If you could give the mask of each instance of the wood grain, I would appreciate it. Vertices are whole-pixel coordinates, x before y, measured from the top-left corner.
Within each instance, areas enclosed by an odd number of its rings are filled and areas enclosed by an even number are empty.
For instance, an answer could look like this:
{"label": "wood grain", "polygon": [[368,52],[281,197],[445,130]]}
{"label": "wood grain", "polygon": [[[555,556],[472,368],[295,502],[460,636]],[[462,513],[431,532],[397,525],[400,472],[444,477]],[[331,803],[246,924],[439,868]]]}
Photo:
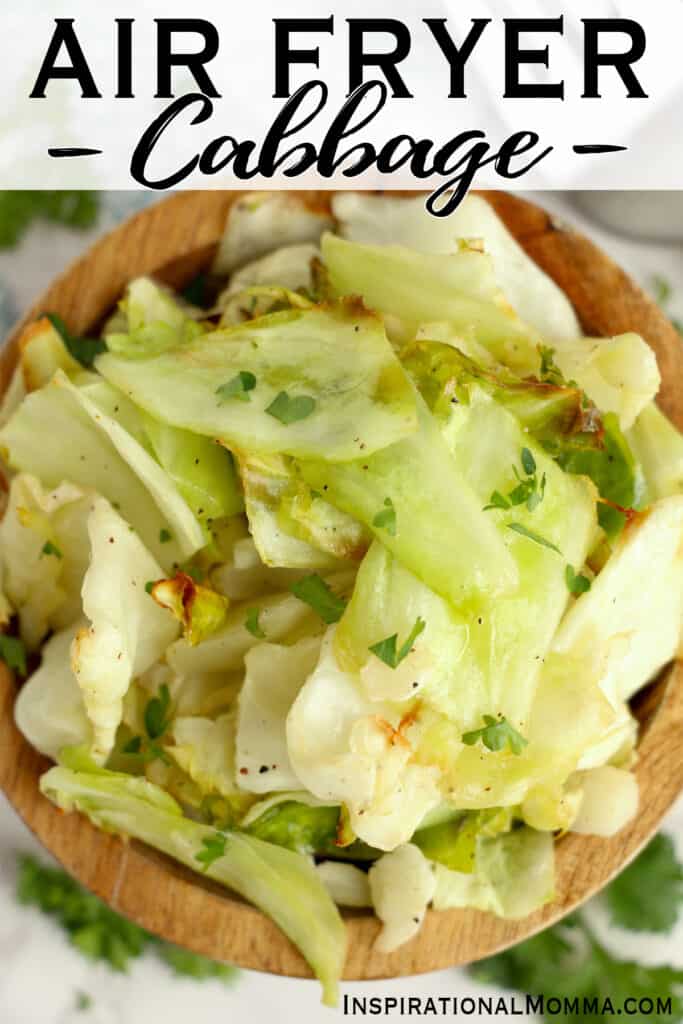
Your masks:
{"label": "wood grain", "polygon": [[[148,848],[100,833],[79,815],[63,815],[39,795],[38,780],[48,763],[23,740],[13,723],[14,683],[6,672],[0,676],[0,785],[32,831],[70,872],[113,907],[155,933],[198,952],[247,967],[293,976],[311,976],[306,963],[276,926],[256,910]],[[380,955],[371,949],[379,924],[368,912],[347,913],[349,949],[344,976],[349,979],[383,978],[424,972],[481,958],[541,929],[592,895],[632,858],[657,827],[683,785],[683,670],[679,664],[666,671],[635,709],[642,722],[637,773],[642,805],[636,821],[611,840],[568,835],[557,844],[557,900],[521,922],[506,922],[477,911],[428,912],[421,935],[391,955]],[[237,192],[190,192],[177,194],[134,217],[98,243],[55,282],[28,313],[24,323],[46,308],[60,314],[76,332],[91,330],[113,306],[131,277],[152,272],[176,286],[185,283],[210,261]],[[660,311],[612,261],[584,237],[560,225],[538,207],[501,192],[485,194],[527,253],[567,292],[588,334],[607,335],[630,329],[641,333],[656,352],[663,378],[661,405],[683,429],[683,350],[679,336]],[[19,324],[0,356],[0,387],[5,387],[15,359]],[[329,193],[301,193],[317,206],[329,203]]]}

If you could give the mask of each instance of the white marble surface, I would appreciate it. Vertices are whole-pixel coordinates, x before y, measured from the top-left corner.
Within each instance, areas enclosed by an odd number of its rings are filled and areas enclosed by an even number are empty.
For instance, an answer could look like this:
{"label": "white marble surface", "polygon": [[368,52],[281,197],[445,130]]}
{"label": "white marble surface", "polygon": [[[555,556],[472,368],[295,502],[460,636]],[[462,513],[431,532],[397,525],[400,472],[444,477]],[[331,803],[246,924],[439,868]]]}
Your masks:
{"label": "white marble surface", "polygon": [[[165,966],[150,955],[139,960],[127,976],[116,975],[103,966],[91,965],[68,945],[61,930],[37,911],[16,906],[14,896],[16,851],[38,849],[34,839],[0,796],[0,1024],[180,1024],[214,1022],[269,1024],[273,1020],[295,1021],[299,1024],[325,1024],[335,1013],[320,1006],[317,984],[244,972],[231,988],[215,981],[199,983],[173,977]],[[89,236],[39,227],[33,229],[17,251],[0,254],[0,297],[8,310],[23,308],[71,258],[77,255],[89,241]],[[535,198],[561,215],[580,224],[646,287],[655,273],[665,276],[674,287],[670,310],[683,319],[683,246],[646,244],[621,239],[589,224],[560,194],[546,193]],[[589,907],[592,922],[604,941],[620,955],[652,964],[670,963],[683,968],[683,921],[671,936],[657,938],[621,932],[609,926],[598,902]],[[469,980],[463,971],[452,969],[412,979],[344,985],[347,994],[446,996],[475,994],[487,991]],[[125,208],[142,200],[140,196],[110,194],[102,227],[115,221]],[[679,803],[667,822],[667,828],[677,839],[679,854],[683,858],[683,801]],[[76,1011],[75,997],[80,990],[94,997],[92,1008],[86,1012]],[[394,1014],[371,1018],[378,1021],[404,1019]],[[489,1019],[474,1015],[471,1020]]]}

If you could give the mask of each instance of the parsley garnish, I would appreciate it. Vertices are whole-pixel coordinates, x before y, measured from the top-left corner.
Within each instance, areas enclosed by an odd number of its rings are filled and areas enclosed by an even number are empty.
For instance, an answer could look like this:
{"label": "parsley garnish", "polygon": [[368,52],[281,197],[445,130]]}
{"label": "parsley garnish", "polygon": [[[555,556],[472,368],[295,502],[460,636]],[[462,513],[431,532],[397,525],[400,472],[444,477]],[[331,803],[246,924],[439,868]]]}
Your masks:
{"label": "parsley garnish", "polygon": [[[149,947],[177,974],[188,975],[198,979],[211,978],[232,979],[236,974],[235,968],[217,963],[158,939],[138,926],[117,914],[93,895],[83,889],[63,871],[45,866],[30,856],[20,856],[17,890],[17,899],[21,904],[35,906],[56,920],[68,934],[71,942],[80,952],[92,959],[106,962],[116,971],[126,971],[131,960],[138,957]],[[85,1010],[90,1003],[86,993],[80,993],[76,999],[77,1009]]]}
{"label": "parsley garnish", "polygon": [[54,556],[60,559],[63,557],[61,550],[51,541],[49,539],[43,546],[41,550],[41,555]]}
{"label": "parsley garnish", "polygon": [[326,582],[317,574],[311,574],[291,584],[290,590],[298,599],[307,604],[315,611],[326,624],[330,625],[339,621],[346,607],[345,601],[334,593]]}
{"label": "parsley garnish", "polygon": [[162,528],[159,533],[159,539],[160,543],[169,543],[172,539],[172,535],[170,531],[166,528]]}
{"label": "parsley garnish", "polygon": [[145,589],[146,593],[151,595],[153,591],[154,585],[155,587],[155,581],[150,580],[145,583]]}
{"label": "parsley garnish", "polygon": [[204,849],[195,855],[195,859],[203,865],[203,871],[207,871],[210,866],[217,860],[225,855],[225,851],[227,836],[221,832],[216,832],[211,836],[202,838],[202,844]]}
{"label": "parsley garnish", "polygon": [[266,635],[259,623],[260,609],[257,607],[248,608],[244,625],[248,632],[258,639],[265,639]]}
{"label": "parsley garnish", "polygon": [[541,360],[539,375],[539,380],[544,383],[550,383],[561,386],[566,383],[562,373],[554,360],[555,350],[552,348],[540,345],[538,348]]}
{"label": "parsley garnish", "polygon": [[372,521],[372,525],[380,529],[384,529],[391,537],[396,536],[396,512],[391,497],[384,498],[384,508],[377,513]]}
{"label": "parsley garnish", "polygon": [[123,754],[142,756],[147,762],[158,758],[166,764],[170,763],[167,755],[163,748],[156,742],[163,737],[171,724],[172,716],[170,691],[166,684],[162,684],[159,689],[158,695],[149,699],[145,707],[143,717],[146,737],[134,736],[122,747]]}
{"label": "parsley garnish", "polygon": [[398,634],[394,634],[369,647],[370,651],[391,668],[395,669],[411,652],[416,639],[425,630],[426,622],[422,618],[418,617],[410,633],[404,643],[397,650]]}
{"label": "parsley garnish", "polygon": [[217,388],[215,392],[223,402],[232,399],[244,402],[248,402],[251,400],[249,392],[255,389],[257,383],[255,375],[248,371],[241,371],[230,380]]}
{"label": "parsley garnish", "polygon": [[494,752],[501,751],[507,746],[512,753],[517,755],[521,754],[528,741],[503,717],[497,718],[484,714],[483,719],[485,724],[482,728],[462,734],[462,742],[469,746],[474,746],[480,739],[486,748]]}
{"label": "parsley garnish", "polygon": [[679,908],[683,902],[683,866],[677,861],[674,844],[668,836],[659,834],[611,884],[605,892],[605,898],[613,923],[619,926],[635,930],[662,933],[670,931],[676,923]]}
{"label": "parsley garnish", "polygon": [[561,555],[562,553],[558,547],[543,537],[539,534],[516,522],[512,522],[507,524],[508,529],[512,530],[522,536]]}
{"label": "parsley garnish", "polygon": [[4,661],[9,669],[16,672],[23,677],[27,675],[26,649],[21,639],[16,637],[3,634],[0,637],[0,660]]}
{"label": "parsley garnish", "polygon": [[9,190],[0,192],[0,248],[10,248],[16,245],[34,220],[43,219],[77,229],[84,229],[94,225],[99,212],[100,198],[99,193],[89,190]]}
{"label": "parsley garnish", "polygon": [[285,425],[288,425],[306,418],[312,414],[316,406],[316,401],[313,397],[306,395],[291,397],[287,392],[281,391],[265,411]]}
{"label": "parsley garnish", "polygon": [[591,580],[584,575],[580,574],[576,574],[572,566],[567,563],[565,571],[565,580],[570,593],[578,596],[590,590],[591,586]]}
{"label": "parsley garnish", "polygon": [[81,1012],[89,1010],[92,1007],[93,1003],[92,997],[87,993],[83,991],[79,991],[76,995],[75,1006],[77,1011]]}
{"label": "parsley garnish", "polygon": [[66,348],[74,358],[86,368],[91,368],[97,356],[107,350],[105,342],[101,339],[72,335],[62,318],[56,314],[48,313],[46,315],[61,338]]}
{"label": "parsley garnish", "polygon": [[536,462],[532,452],[525,446],[521,451],[521,463],[526,476],[522,478],[514,465],[513,470],[518,482],[516,487],[505,496],[500,491],[496,490],[492,493],[488,504],[484,507],[484,511],[495,509],[506,510],[519,505],[526,504],[528,511],[533,512],[543,499],[545,493],[546,479],[545,473],[538,481]]}

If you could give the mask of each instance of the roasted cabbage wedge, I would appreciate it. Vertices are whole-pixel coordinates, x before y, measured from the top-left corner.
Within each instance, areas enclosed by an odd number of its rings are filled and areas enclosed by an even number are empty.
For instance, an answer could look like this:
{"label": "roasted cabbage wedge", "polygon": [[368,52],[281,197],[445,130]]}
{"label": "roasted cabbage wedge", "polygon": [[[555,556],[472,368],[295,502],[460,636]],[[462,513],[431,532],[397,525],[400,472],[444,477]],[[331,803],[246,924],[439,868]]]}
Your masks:
{"label": "roasted cabbage wedge", "polygon": [[388,953],[416,935],[429,909],[472,908],[516,920],[554,898],[554,844],[562,833],[612,836],[638,813],[635,755],[639,728],[628,701],[680,652],[683,614],[683,440],[655,403],[660,378],[654,354],[636,334],[585,339],[568,298],[528,258],[483,197],[468,196],[451,218],[431,218],[420,199],[340,193],[326,208],[285,192],[240,197],[232,206],[201,308],[149,276],[131,281],[99,338],[78,343],[57,316],[45,315],[22,334],[18,364],[0,409],[0,446],[9,478],[0,535],[0,654],[23,680],[15,707],[16,722],[33,747],[57,763],[41,780],[42,793],[65,811],[80,811],[105,830],[140,839],[252,901],[300,948],[333,1004],[345,956],[346,930],[336,906],[372,907],[382,924],[376,948]]}

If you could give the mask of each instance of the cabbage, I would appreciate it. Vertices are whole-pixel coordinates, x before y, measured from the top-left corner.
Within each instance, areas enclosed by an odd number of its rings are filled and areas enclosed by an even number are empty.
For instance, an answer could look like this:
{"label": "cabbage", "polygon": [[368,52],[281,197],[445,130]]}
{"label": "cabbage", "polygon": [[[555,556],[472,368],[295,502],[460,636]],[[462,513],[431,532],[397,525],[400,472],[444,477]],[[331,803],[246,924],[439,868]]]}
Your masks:
{"label": "cabbage", "polygon": [[447,321],[458,331],[484,345],[498,361],[525,373],[534,372],[539,364],[538,344],[540,340],[533,330],[523,322],[506,302],[498,287],[490,258],[474,247],[462,245],[453,253],[446,255],[423,254],[397,246],[370,246],[351,243],[327,233],[322,240],[322,257],[336,295],[360,295],[369,307],[400,319],[408,336],[413,336],[420,324],[429,321]]}
{"label": "cabbage", "polygon": [[244,490],[249,527],[261,560],[270,566],[307,569],[327,569],[339,567],[341,560],[356,558],[366,547],[366,534],[362,525],[321,498],[312,495],[309,488],[298,479],[290,464],[283,456],[237,454],[237,461]]}
{"label": "cabbage", "polygon": [[[142,779],[100,770],[79,758],[75,762],[67,757],[67,764],[52,769],[41,778],[41,792],[66,811],[77,810],[87,815],[94,824],[108,831],[140,839],[195,871],[199,871],[203,863],[205,876],[232,889],[272,918],[303,954],[322,983],[324,1001],[331,1006],[336,1003],[338,981],[345,959],[346,933],[343,921],[314,868],[305,857],[238,832],[219,833],[211,827],[184,818],[176,801],[161,789]],[[223,853],[210,863],[197,859],[222,842],[222,835],[225,840]]]}
{"label": "cabbage", "polygon": [[191,646],[197,645],[219,630],[226,623],[229,604],[228,599],[211,588],[198,583],[190,576],[179,571],[172,579],[162,579],[152,583],[148,582],[146,588],[159,606],[168,610],[183,627],[183,636]]}
{"label": "cabbage", "polygon": [[356,866],[352,864],[328,860],[318,864],[316,868],[318,876],[336,904],[342,906],[360,908],[373,906],[367,874]]}
{"label": "cabbage", "polygon": [[628,441],[644,472],[649,500],[654,501],[677,494],[683,493],[683,436],[653,401],[643,409],[627,435]]}
{"label": "cabbage", "polygon": [[203,315],[202,311],[184,303],[167,288],[147,277],[139,277],[130,282],[124,298],[120,304],[121,316],[111,321],[105,328],[104,335],[108,350],[130,359],[143,359],[192,340],[206,331],[196,320]]}
{"label": "cabbage", "polygon": [[[418,397],[419,431],[410,437],[359,461],[332,465],[325,461],[302,461],[299,465],[305,481],[330,502],[367,525],[395,556],[427,585],[456,605],[474,593],[495,594],[511,589],[517,580],[514,563],[492,521],[456,467],[436,424],[423,402]],[[379,518],[387,508],[394,510],[395,520],[389,530]]]}
{"label": "cabbage", "polygon": [[299,782],[288,760],[285,723],[291,706],[306,679],[314,669],[320,655],[320,639],[312,636],[288,647],[269,643],[260,643],[245,655],[246,673],[243,686],[239,696],[236,739],[236,758],[239,785],[243,790],[262,794],[280,790],[300,789]]}
{"label": "cabbage", "polygon": [[14,705],[14,713],[17,726],[31,745],[41,753],[56,761],[61,750],[66,747],[91,743],[92,730],[84,709],[83,698],[70,664],[70,648],[79,623],[52,635],[43,648],[41,663],[21,688]]}
{"label": "cabbage", "polygon": [[374,944],[374,949],[381,953],[390,953],[411,939],[419,930],[428,906],[435,892],[436,880],[432,864],[427,860],[416,845],[406,844],[381,857],[370,869],[368,876],[372,901],[376,913],[382,924],[382,928]]}
{"label": "cabbage", "polygon": [[[46,487],[57,487],[65,480],[106,497],[139,533],[144,544],[163,566],[170,568],[174,561],[180,561],[193,545],[203,546],[204,538],[201,528],[166,475],[133,435],[100,410],[91,397],[90,385],[83,390],[73,387],[63,374],[58,373],[50,384],[28,396],[6,426],[0,432],[0,445],[8,451],[10,464],[16,469],[36,475]],[[172,536],[167,540],[170,517],[183,526],[184,544]],[[106,384],[97,385],[98,404]],[[116,438],[117,448],[108,431]],[[154,491],[147,490],[147,481]]]}
{"label": "cabbage", "polygon": [[554,869],[553,836],[546,832],[537,832],[528,828],[519,828],[507,834],[490,839],[483,838],[477,841],[476,872],[469,874],[452,871],[440,864],[435,866],[436,886],[433,899],[434,908],[438,910],[467,907],[491,912],[502,918],[517,919],[527,916],[554,898]]}
{"label": "cabbage", "polygon": [[[284,311],[228,329],[218,329],[179,349],[134,363],[108,352],[98,358],[97,369],[150,414],[167,423],[218,439],[229,447],[248,451],[279,452],[338,461],[375,451],[411,433],[416,427],[415,405],[411,387],[386,338],[380,320],[352,301],[331,307]],[[230,389],[244,378],[251,384],[236,397]]]}
{"label": "cabbage", "polygon": [[450,869],[469,874],[475,870],[475,860],[477,841],[482,837],[491,837],[511,829],[513,818],[510,808],[493,808],[488,810],[460,813],[456,819],[419,829],[413,837],[413,843],[418,846],[429,860],[443,864]]}
{"label": "cabbage", "polygon": [[343,192],[335,195],[332,201],[332,210],[339,223],[340,233],[350,241],[376,245],[398,245],[426,253],[452,253],[457,249],[457,239],[482,240],[486,252],[491,256],[496,280],[511,305],[549,344],[558,345],[569,342],[580,336],[580,327],[575,313],[565,294],[539,266],[524,251],[485,198],[470,193],[448,217],[434,217],[425,210],[425,196],[401,197]]}
{"label": "cabbage", "polygon": [[167,753],[171,755],[180,767],[193,781],[204,795],[217,794],[225,798],[230,808],[237,814],[243,813],[253,800],[239,790],[236,783],[235,752],[235,740],[236,726],[234,713],[226,713],[213,720],[200,717],[175,717],[171,727],[173,745],[166,747]]}
{"label": "cabbage", "polygon": [[91,625],[77,634],[72,647],[72,666],[82,692],[86,711],[93,726],[93,757],[104,762],[113,748],[117,729],[122,719],[122,700],[133,678],[144,672],[161,657],[178,632],[177,623],[146,594],[145,583],[160,576],[160,568],[137,536],[105,499],[96,498],[88,520],[91,551],[90,565],[83,584],[83,609]]}
{"label": "cabbage", "polygon": [[46,316],[25,327],[18,341],[19,351],[19,365],[27,392],[39,389],[48,383],[59,368],[70,377],[78,376],[83,373],[83,366],[73,358],[67,349],[58,331]]}
{"label": "cabbage", "polygon": [[654,399],[660,388],[660,376],[654,352],[638,334],[628,333],[606,339],[584,338],[578,339],[569,345],[558,347],[554,354],[558,366],[567,380],[575,380],[602,412],[617,414],[621,430],[629,429],[643,409]]}
{"label": "cabbage", "polygon": [[230,208],[225,229],[213,265],[213,274],[225,275],[275,249],[305,243],[316,243],[325,229],[332,226],[332,219],[325,210],[305,202],[298,196],[285,192],[259,192],[245,195],[236,199]]}
{"label": "cabbage", "polygon": [[381,850],[391,850],[409,839],[427,812],[441,802],[436,769],[414,763],[410,737],[410,723],[401,724],[401,712],[388,703],[372,702],[365,696],[358,677],[341,669],[334,655],[334,626],[325,635],[318,665],[300,690],[287,718],[287,744],[289,759],[296,776],[306,788],[321,800],[346,804],[354,833],[365,842]]}
{"label": "cabbage", "polygon": [[613,836],[629,823],[637,814],[639,797],[637,780],[632,773],[609,765],[603,765],[592,769],[583,775],[581,781],[581,800],[578,813],[571,826],[572,832],[608,837]]}
{"label": "cabbage", "polygon": [[201,522],[235,516],[243,510],[243,502],[233,462],[229,452],[205,437],[163,423],[143,413],[142,420],[144,429],[156,459],[171,479],[197,519]]}
{"label": "cabbage", "polygon": [[13,371],[9,382],[0,402],[0,428],[4,427],[13,416],[24,400],[27,393],[22,370],[20,362]]}
{"label": "cabbage", "polygon": [[217,305],[221,312],[221,325],[231,325],[271,312],[276,300],[269,296],[244,295],[245,290],[255,286],[277,285],[293,292],[312,293],[313,287],[312,260],[319,258],[319,252],[315,245],[308,243],[284,246],[244,266],[232,275],[228,286],[219,296]]}
{"label": "cabbage", "polygon": [[[230,550],[219,546],[220,557],[225,560],[210,567],[209,576],[212,585],[220,592],[234,601],[250,600],[265,594],[280,593],[306,574],[306,570],[283,569],[276,566],[267,566],[261,559],[251,536],[239,536],[234,542]],[[240,516],[237,526],[246,534],[248,526]],[[223,545],[220,532],[217,539],[216,530],[213,526],[214,542]]]}
{"label": "cabbage", "polygon": [[343,846],[338,842],[343,823],[343,816],[339,805],[325,805],[306,794],[283,793],[280,801],[276,803],[274,798],[269,798],[251,808],[239,826],[258,838],[303,853],[337,858],[346,856],[361,860],[374,858],[378,853],[356,843]]}
{"label": "cabbage", "polygon": [[680,648],[683,614],[683,496],[664,498],[636,517],[624,531],[612,554],[587,593],[580,596],[568,612],[554,638],[553,649],[561,655],[602,657],[607,661],[602,688],[616,699],[626,701],[676,655]]}
{"label": "cabbage", "polygon": [[86,523],[93,499],[71,484],[62,484],[53,491],[46,494],[37,478],[22,472],[12,479],[7,507],[0,525],[0,561],[2,565],[4,594],[6,602],[5,617],[9,614],[9,605],[18,613],[20,635],[29,650],[36,650],[50,628],[60,629],[74,622],[81,614],[80,590],[87,563],[87,536]]}

